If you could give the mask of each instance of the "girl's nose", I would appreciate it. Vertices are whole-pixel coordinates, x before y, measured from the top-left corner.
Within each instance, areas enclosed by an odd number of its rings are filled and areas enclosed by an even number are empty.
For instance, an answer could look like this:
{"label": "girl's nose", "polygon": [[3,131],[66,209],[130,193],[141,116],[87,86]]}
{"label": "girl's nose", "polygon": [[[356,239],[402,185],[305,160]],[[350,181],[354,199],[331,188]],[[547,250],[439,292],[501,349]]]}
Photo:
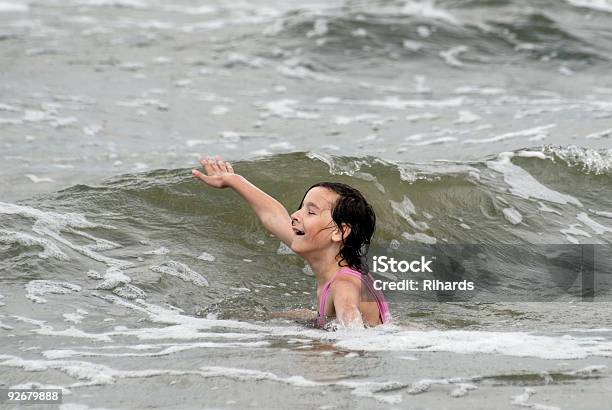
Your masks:
{"label": "girl's nose", "polygon": [[291,217],[292,225],[295,223],[299,222],[299,221],[297,217],[299,211],[295,211],[297,212],[292,213],[290,217]]}

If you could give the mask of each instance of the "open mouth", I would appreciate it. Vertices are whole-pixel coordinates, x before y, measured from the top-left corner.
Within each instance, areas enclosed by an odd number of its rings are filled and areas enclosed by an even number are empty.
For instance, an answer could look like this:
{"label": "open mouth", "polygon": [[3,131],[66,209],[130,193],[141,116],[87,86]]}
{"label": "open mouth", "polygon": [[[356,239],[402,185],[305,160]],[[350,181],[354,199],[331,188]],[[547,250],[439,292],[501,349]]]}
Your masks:
{"label": "open mouth", "polygon": [[303,236],[305,234],[304,231],[298,230],[300,229],[293,228],[293,230],[296,235]]}

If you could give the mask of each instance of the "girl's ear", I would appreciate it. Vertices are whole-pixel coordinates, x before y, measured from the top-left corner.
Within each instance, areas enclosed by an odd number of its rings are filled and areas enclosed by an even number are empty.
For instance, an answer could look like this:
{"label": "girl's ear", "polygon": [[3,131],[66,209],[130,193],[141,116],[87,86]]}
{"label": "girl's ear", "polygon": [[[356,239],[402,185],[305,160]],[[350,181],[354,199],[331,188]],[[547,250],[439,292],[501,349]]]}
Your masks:
{"label": "girl's ear", "polygon": [[336,242],[340,242],[344,239],[345,240],[349,235],[351,231],[351,226],[345,223],[342,223],[340,227],[336,226],[332,234],[332,241]]}

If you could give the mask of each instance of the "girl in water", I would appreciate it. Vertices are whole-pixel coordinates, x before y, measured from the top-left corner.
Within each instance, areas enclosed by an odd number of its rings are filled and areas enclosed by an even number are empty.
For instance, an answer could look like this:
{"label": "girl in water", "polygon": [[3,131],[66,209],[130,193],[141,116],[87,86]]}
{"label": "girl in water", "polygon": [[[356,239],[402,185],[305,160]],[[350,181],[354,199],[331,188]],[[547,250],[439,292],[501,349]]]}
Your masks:
{"label": "girl in water", "polygon": [[343,326],[376,326],[390,320],[388,306],[381,291],[374,290],[372,277],[367,268],[365,258],[375,227],[375,213],[359,191],[345,184],[330,182],[317,183],[307,190],[297,211],[290,215],[282,204],[252,184],[243,177],[235,173],[230,163],[224,161],[217,155],[214,160],[207,157],[200,160],[204,173],[193,168],[192,175],[214,188],[232,188],[249,204],[266,230],[277,237],[310,265],[317,282],[317,297],[319,309],[316,320],[318,326],[323,327],[326,321],[335,317]]}

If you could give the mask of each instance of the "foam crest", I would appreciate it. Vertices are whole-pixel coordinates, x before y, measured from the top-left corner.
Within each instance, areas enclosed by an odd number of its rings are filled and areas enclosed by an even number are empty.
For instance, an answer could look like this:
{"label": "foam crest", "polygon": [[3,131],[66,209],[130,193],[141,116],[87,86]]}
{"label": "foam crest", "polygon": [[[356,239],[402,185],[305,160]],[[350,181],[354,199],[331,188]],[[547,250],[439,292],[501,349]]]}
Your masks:
{"label": "foam crest", "polygon": [[[108,225],[93,223],[86,219],[82,214],[74,213],[68,213],[64,214],[53,212],[46,212],[30,207],[0,202],[0,214],[11,215],[16,215],[35,220],[32,229],[37,234],[50,237],[60,243],[94,260],[122,269],[133,266],[132,263],[111,258],[101,254],[97,251],[117,248],[121,246],[113,242],[98,238],[77,229],[90,228],[116,229]],[[69,241],[61,235],[62,230],[94,241],[94,244],[86,245],[78,245]]]}
{"label": "foam crest", "polygon": [[566,162],[568,166],[581,168],[584,171],[596,174],[608,174],[612,172],[612,149],[604,149],[600,150],[578,147],[573,145],[566,147],[548,147],[544,150],[547,154],[552,155]]}
{"label": "foam crest", "polygon": [[36,303],[45,303],[48,301],[41,296],[47,294],[68,294],[81,291],[81,287],[67,282],[59,282],[44,280],[34,280],[27,283],[25,286],[27,292],[26,297]]}
{"label": "foam crest", "polygon": [[543,185],[539,182],[530,174],[522,168],[512,163],[511,159],[515,154],[511,152],[503,152],[498,155],[498,159],[494,161],[486,161],[487,167],[499,173],[503,174],[504,180],[510,187],[510,192],[515,195],[526,199],[533,198],[560,204],[572,204],[581,207],[582,205],[579,200],[569,195],[563,194],[553,190]]}
{"label": "foam crest", "polygon": [[19,244],[25,246],[39,246],[43,247],[43,252],[38,253],[38,256],[43,259],[50,258],[54,258],[60,260],[69,260],[68,256],[63,252],[53,243],[45,239],[23,233],[1,229],[0,230],[0,243],[7,244]]}
{"label": "foam crest", "polygon": [[165,274],[176,277],[186,282],[191,282],[198,286],[209,286],[209,282],[205,277],[189,268],[188,266],[180,262],[170,260],[159,265],[155,265],[149,268],[155,272]]}

